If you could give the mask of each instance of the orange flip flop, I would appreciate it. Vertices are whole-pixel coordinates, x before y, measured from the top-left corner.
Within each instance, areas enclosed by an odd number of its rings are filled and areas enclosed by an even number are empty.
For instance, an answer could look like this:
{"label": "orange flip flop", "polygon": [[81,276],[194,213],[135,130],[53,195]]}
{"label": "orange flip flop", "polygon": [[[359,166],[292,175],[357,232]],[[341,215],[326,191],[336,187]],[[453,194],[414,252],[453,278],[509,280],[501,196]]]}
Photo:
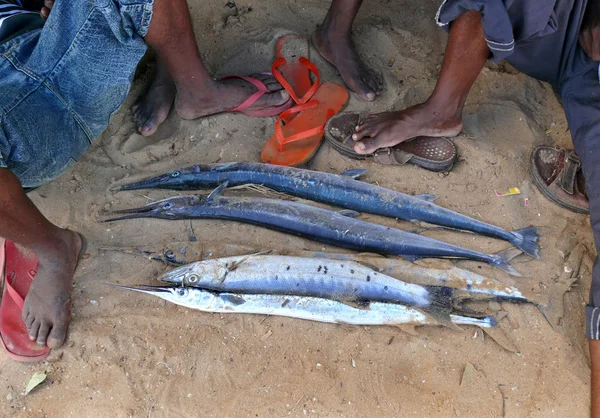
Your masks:
{"label": "orange flip flop", "polygon": [[291,108],[282,113],[276,122],[275,133],[265,145],[261,154],[262,162],[286,166],[300,166],[306,163],[315,155],[323,140],[325,125],[329,118],[338,113],[344,106],[348,100],[349,94],[345,88],[332,82],[325,82],[318,89],[311,101]]}
{"label": "orange flip flop", "polygon": [[2,298],[0,305],[0,343],[9,357],[20,362],[37,362],[46,359],[51,350],[48,346],[40,347],[35,341],[31,341],[25,324],[22,319],[22,312],[24,304],[24,299],[28,292],[33,279],[37,273],[38,261],[34,254],[20,249],[11,241],[4,241],[0,240],[0,274],[4,274],[4,286]]}
{"label": "orange flip flop", "polygon": [[[276,45],[276,59],[272,65],[272,73],[275,78],[284,88],[289,94],[296,104],[303,104],[309,101],[316,92],[320,83],[320,75],[317,68],[309,59],[309,43],[307,38],[297,35],[288,35],[280,38]],[[315,81],[313,84],[310,77],[311,72],[315,75]]]}

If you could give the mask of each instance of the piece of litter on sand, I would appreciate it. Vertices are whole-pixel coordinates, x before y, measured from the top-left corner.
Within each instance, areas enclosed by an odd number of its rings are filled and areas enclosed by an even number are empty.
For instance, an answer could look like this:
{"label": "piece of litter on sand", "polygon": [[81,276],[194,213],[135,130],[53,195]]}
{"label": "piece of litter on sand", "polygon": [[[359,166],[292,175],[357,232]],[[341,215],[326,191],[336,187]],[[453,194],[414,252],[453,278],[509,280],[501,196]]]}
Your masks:
{"label": "piece of litter on sand", "polygon": [[266,341],[272,334],[273,333],[272,330],[268,330],[268,332],[261,337],[261,340]]}
{"label": "piece of litter on sand", "polygon": [[46,380],[47,376],[45,372],[35,372],[30,379],[26,387],[25,391],[25,395],[29,394],[30,392]]}
{"label": "piece of litter on sand", "polygon": [[498,197],[502,197],[506,196],[517,195],[521,194],[521,190],[517,187],[511,187],[508,192],[502,193],[501,193],[497,191],[495,192]]}
{"label": "piece of litter on sand", "polygon": [[356,363],[354,359],[351,359],[351,363],[353,368],[356,368]]}

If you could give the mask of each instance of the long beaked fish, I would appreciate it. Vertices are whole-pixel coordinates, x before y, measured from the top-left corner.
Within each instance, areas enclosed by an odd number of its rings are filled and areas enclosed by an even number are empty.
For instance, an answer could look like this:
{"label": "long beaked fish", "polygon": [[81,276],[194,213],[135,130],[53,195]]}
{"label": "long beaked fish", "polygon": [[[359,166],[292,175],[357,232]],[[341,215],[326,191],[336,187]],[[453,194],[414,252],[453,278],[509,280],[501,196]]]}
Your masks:
{"label": "long beaked fish", "polygon": [[[173,285],[202,288],[215,291],[250,294],[278,294],[316,297],[360,304],[366,301],[375,302],[398,303],[421,308],[428,312],[452,312],[454,308],[459,309],[459,303],[469,300],[481,300],[481,296],[468,290],[464,291],[443,286],[423,286],[406,282],[389,276],[357,262],[349,260],[343,261],[325,258],[267,255],[247,255],[206,260],[179,267],[161,276],[159,280]],[[515,302],[528,302],[526,298],[518,291],[509,295],[505,293],[504,297],[496,296],[496,299],[509,300]]]}
{"label": "long beaked fish", "polygon": [[[222,313],[255,314],[280,316],[328,323],[371,326],[382,325],[447,325],[430,315],[414,307],[408,307],[400,304],[372,302],[363,308],[356,308],[342,302],[320,298],[300,296],[253,294],[241,294],[209,291],[197,288],[149,286],[139,286],[135,287],[116,285],[112,285],[119,288],[141,292],[155,296],[184,307],[205,312]],[[449,314],[450,322],[456,325],[474,325],[484,328],[491,328],[497,325],[496,317],[490,316],[478,318]]]}
{"label": "long beaked fish", "polygon": [[259,254],[282,255],[300,257],[322,258],[330,260],[351,261],[361,264],[378,272],[403,281],[424,286],[444,286],[466,291],[473,295],[481,295],[481,299],[492,299],[524,301],[540,306],[547,306],[549,302],[545,296],[532,291],[525,286],[518,288],[455,266],[447,262],[435,263],[428,263],[424,266],[412,263],[397,257],[388,257],[367,253],[358,254],[354,253],[343,254],[317,251],[293,250],[270,250],[266,252],[257,247],[242,246],[229,244],[221,245],[214,243],[209,250],[206,243],[194,242],[173,242],[165,245],[121,247],[99,247],[103,251],[110,251],[135,255],[165,263],[177,267],[210,259],[241,256],[246,257]]}
{"label": "long beaked fish", "polygon": [[220,197],[221,192],[228,186],[224,183],[206,197],[190,195],[168,198],[139,208],[116,211],[112,214],[121,215],[104,222],[136,218],[155,218],[172,220],[191,219],[216,219],[240,221],[296,235],[324,243],[359,251],[388,255],[397,255],[412,260],[423,258],[440,258],[463,259],[485,262],[515,276],[521,276],[508,262],[508,253],[500,254],[486,254],[404,231],[356,219],[356,213],[337,212],[295,202],[261,198],[244,198]]}
{"label": "long beaked fish", "polygon": [[257,163],[225,163],[220,164],[196,165],[176,170],[169,173],[119,187],[117,190],[133,190],[147,188],[155,188],[179,190],[191,190],[216,187],[226,181],[232,186],[248,184],[261,185],[283,193],[356,211],[410,221],[416,220],[455,229],[469,231],[507,241],[531,256],[539,259],[538,233],[535,227],[511,231],[472,218],[442,207],[431,202],[431,195],[412,196],[354,179],[365,173],[367,170],[348,170],[345,176],[296,168]]}

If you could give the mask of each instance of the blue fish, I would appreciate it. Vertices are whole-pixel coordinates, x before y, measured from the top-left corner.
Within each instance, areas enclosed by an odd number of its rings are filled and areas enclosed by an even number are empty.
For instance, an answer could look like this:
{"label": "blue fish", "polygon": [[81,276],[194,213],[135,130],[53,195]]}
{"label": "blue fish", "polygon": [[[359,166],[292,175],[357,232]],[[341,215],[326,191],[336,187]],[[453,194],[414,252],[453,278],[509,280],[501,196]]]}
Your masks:
{"label": "blue fish", "polygon": [[502,254],[486,254],[408,232],[356,219],[359,213],[347,210],[337,212],[295,202],[274,199],[221,197],[221,193],[228,186],[226,181],[206,197],[193,195],[173,197],[149,204],[143,207],[112,212],[121,216],[104,221],[107,222],[136,218],[156,218],[172,220],[191,219],[218,219],[239,221],[293,234],[317,241],[358,251],[401,256],[409,260],[415,260],[421,258],[438,258],[465,259],[485,262],[515,276],[520,275],[508,262],[514,251],[509,251]]}
{"label": "blue fish", "polygon": [[539,235],[535,226],[514,231],[508,231],[497,226],[480,221],[439,206],[433,203],[434,197],[430,195],[412,196],[356,180],[367,171],[360,169],[346,171],[340,175],[295,168],[256,163],[226,163],[224,164],[196,165],[120,187],[116,190],[133,190],[147,188],[156,188],[178,190],[192,190],[216,187],[226,181],[232,186],[247,184],[261,185],[283,193],[356,211],[410,221],[421,221],[454,229],[467,231],[507,241],[532,257],[539,259]]}

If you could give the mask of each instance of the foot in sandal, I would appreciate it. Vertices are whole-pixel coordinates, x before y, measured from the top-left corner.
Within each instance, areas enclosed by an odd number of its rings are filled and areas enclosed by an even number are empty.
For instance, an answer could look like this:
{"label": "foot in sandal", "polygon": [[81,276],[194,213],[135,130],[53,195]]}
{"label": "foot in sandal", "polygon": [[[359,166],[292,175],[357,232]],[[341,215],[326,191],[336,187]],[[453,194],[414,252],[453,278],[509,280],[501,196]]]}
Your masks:
{"label": "foot in sandal", "polygon": [[[184,119],[194,119],[204,116],[233,110],[247,100],[258,91],[257,86],[241,78],[227,78],[207,84],[187,86],[187,87],[178,86],[175,108],[180,117]],[[247,109],[253,111],[263,111],[283,106],[290,101],[289,95],[275,79],[271,74],[257,74],[250,76],[264,85],[270,94],[263,94]]]}
{"label": "foot in sandal", "polygon": [[39,266],[37,274],[31,285],[25,301],[22,317],[29,331],[29,336],[32,341],[36,341],[38,345],[53,348],[60,347],[65,341],[71,317],[71,300],[73,276],[78,262],[83,243],[81,236],[74,232],[67,230],[61,230],[61,236],[60,243],[48,254],[38,253]]}
{"label": "foot in sandal", "polygon": [[370,154],[381,148],[391,147],[410,139],[420,136],[439,137],[454,137],[460,133],[463,125],[461,117],[455,112],[448,112],[442,107],[437,107],[426,102],[401,111],[381,113],[370,116],[356,127],[356,133],[351,137],[356,143],[353,147],[358,154]]}

